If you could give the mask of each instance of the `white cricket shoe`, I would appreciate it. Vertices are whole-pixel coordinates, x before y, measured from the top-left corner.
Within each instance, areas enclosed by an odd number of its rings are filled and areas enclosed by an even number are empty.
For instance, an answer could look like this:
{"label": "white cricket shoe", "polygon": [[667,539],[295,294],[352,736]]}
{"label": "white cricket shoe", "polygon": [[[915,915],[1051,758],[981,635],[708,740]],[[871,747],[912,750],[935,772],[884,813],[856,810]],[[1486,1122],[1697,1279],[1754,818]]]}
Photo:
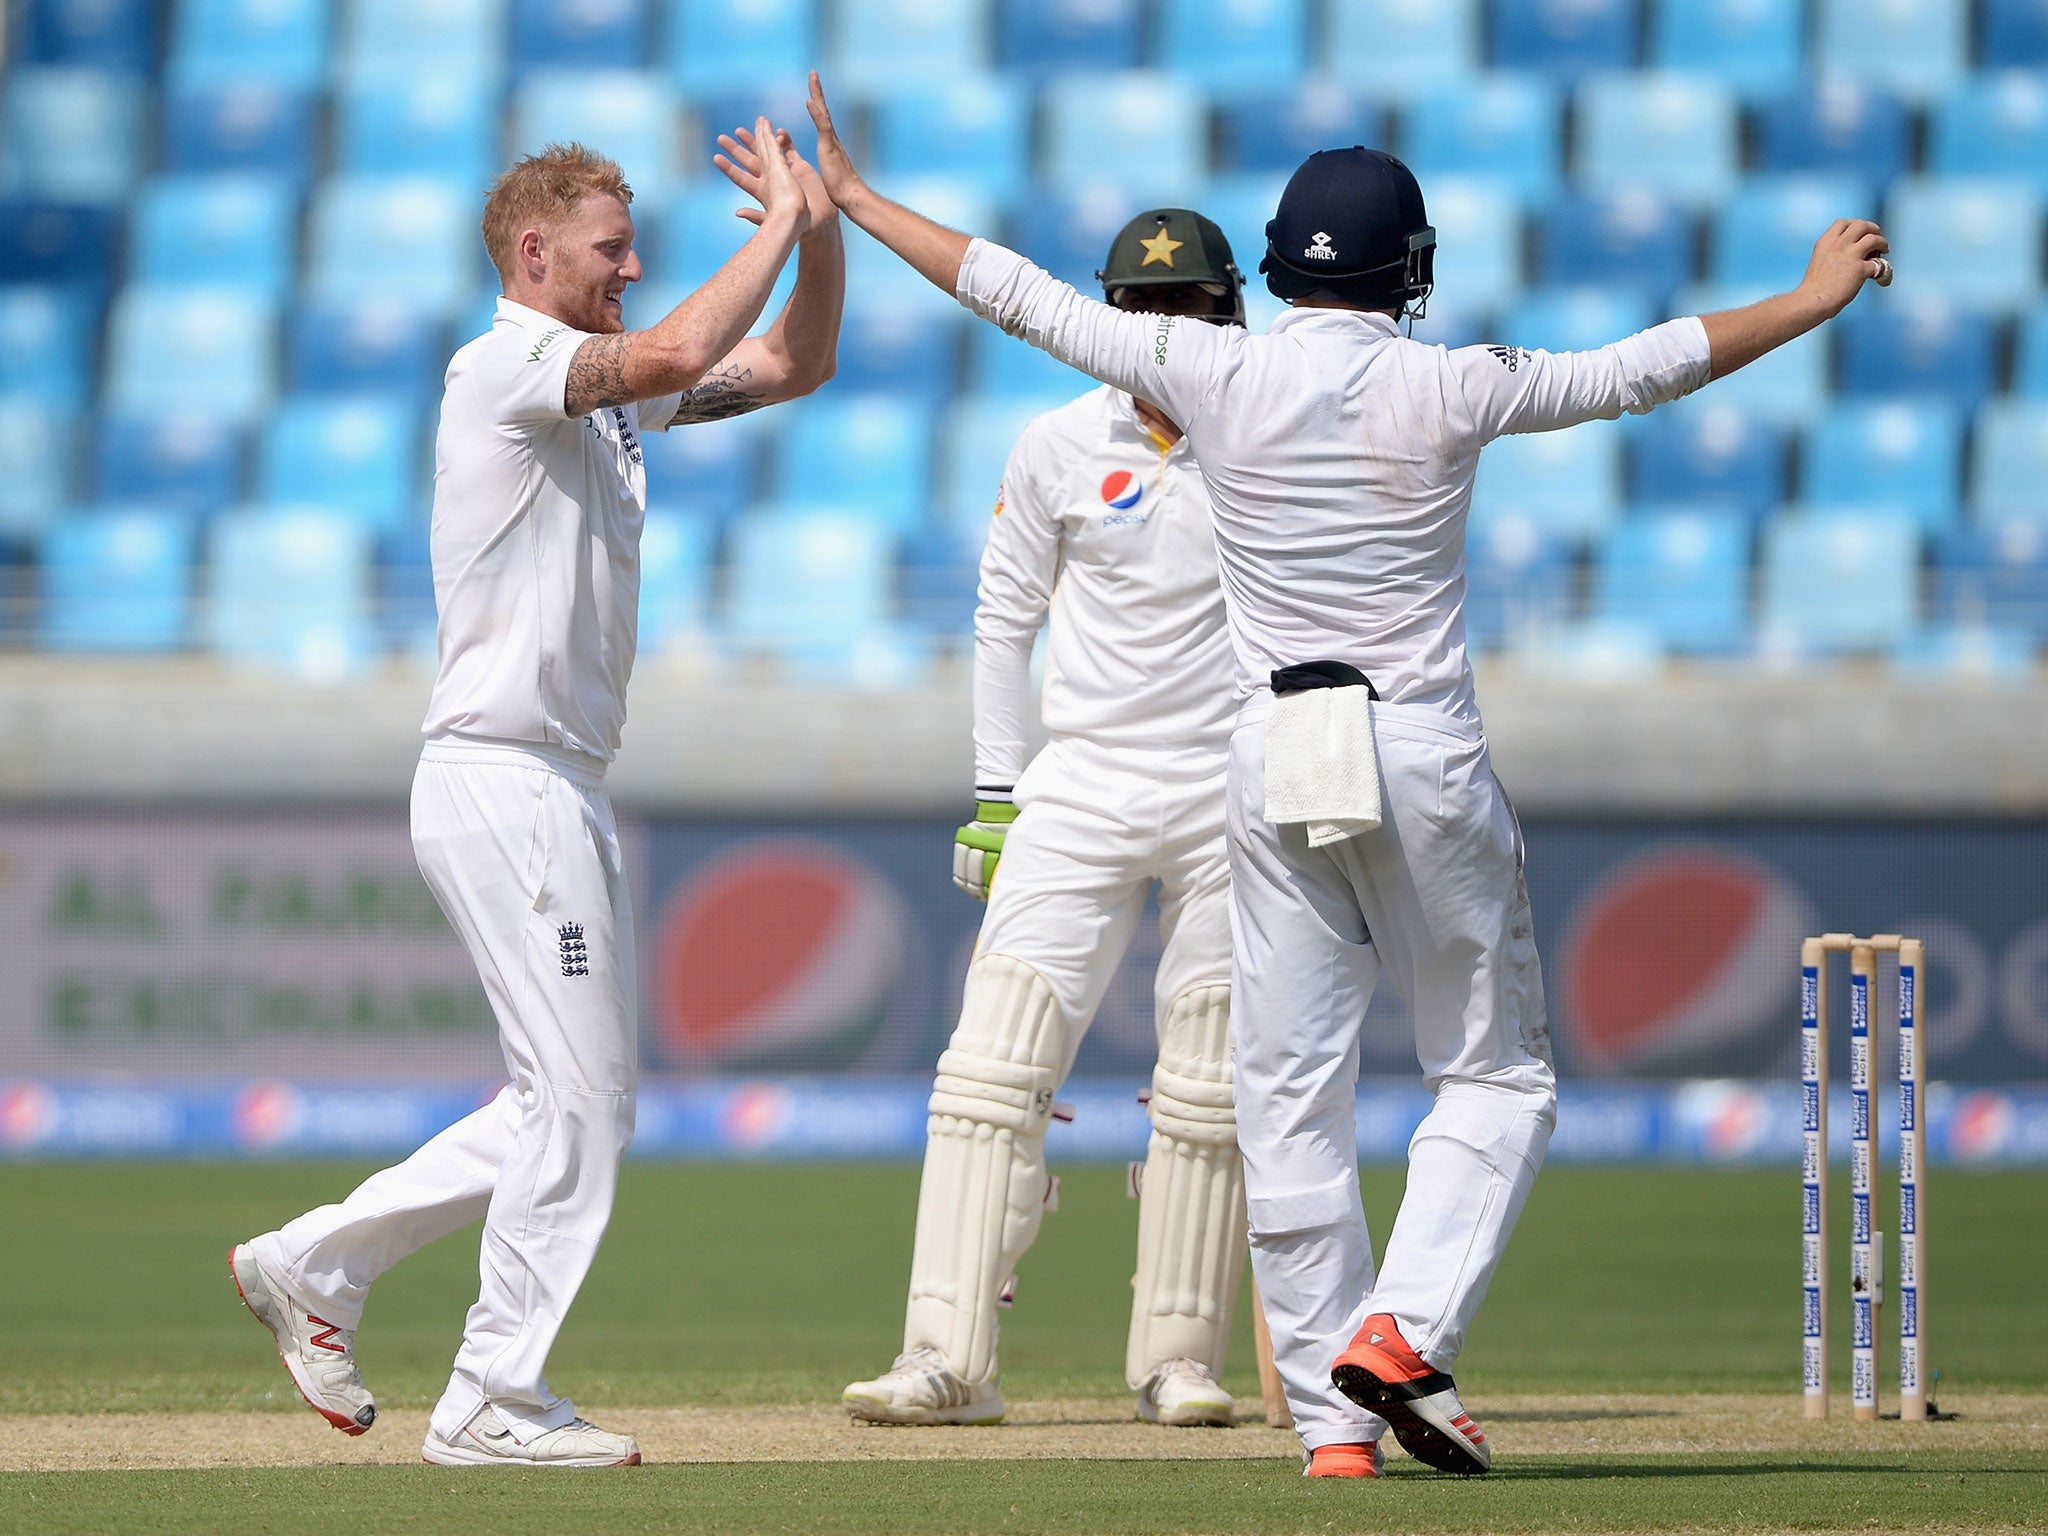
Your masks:
{"label": "white cricket shoe", "polygon": [[1159,1366],[1140,1389],[1137,1399],[1137,1416],[1145,1422],[1171,1426],[1197,1426],[1230,1427],[1236,1423],[1234,1398],[1217,1383],[1209,1368],[1191,1359],[1178,1357]]}
{"label": "white cricket shoe", "polygon": [[376,1407],[353,1359],[353,1330],[341,1328],[296,1303],[273,1274],[265,1269],[247,1244],[232,1247],[229,1257],[230,1273],[246,1307],[273,1335],[283,1363],[308,1404],[342,1432],[355,1437],[366,1433],[376,1418]]}
{"label": "white cricket shoe", "polygon": [[1006,1412],[996,1382],[970,1383],[953,1372],[939,1348],[920,1345],[899,1355],[888,1372],[873,1380],[851,1383],[842,1394],[842,1404],[856,1421],[895,1425],[987,1425],[999,1423]]}
{"label": "white cricket shoe", "polygon": [[422,1450],[423,1461],[439,1465],[528,1465],[574,1467],[609,1467],[641,1465],[641,1451],[632,1437],[607,1432],[580,1418],[522,1441],[487,1402],[452,1436],[445,1439],[430,1429]]}

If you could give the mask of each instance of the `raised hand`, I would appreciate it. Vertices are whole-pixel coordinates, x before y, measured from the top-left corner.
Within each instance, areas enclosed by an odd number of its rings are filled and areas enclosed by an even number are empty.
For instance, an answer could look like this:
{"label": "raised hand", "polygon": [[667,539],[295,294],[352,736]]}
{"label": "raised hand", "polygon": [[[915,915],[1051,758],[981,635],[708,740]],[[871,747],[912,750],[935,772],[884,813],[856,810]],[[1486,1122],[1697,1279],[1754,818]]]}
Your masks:
{"label": "raised hand", "polygon": [[1845,219],[1837,221],[1817,240],[1801,287],[1829,316],[1840,312],[1855,296],[1864,282],[1880,277],[1879,259],[1889,250],[1888,242],[1877,224],[1867,220]]}
{"label": "raised hand", "polygon": [[818,135],[818,170],[824,186],[834,203],[842,209],[848,208],[849,200],[864,190],[864,185],[834,127],[818,73],[813,70],[810,74],[808,108]]}
{"label": "raised hand", "polygon": [[743,149],[737,140],[721,136],[720,143],[728,147],[728,153],[713,157],[716,164],[739,188],[758,201],[760,207],[736,209],[738,216],[759,226],[778,213],[793,217],[797,237],[807,233],[812,223],[810,201],[794,167],[804,163],[788,146],[788,136],[773,129],[765,115],[758,117],[751,133],[740,129],[749,141]]}
{"label": "raised hand", "polygon": [[[744,192],[758,199],[762,165],[753,131],[743,127],[717,138],[723,152],[713,157],[715,165]],[[817,232],[837,220],[838,212],[817,171],[795,148],[788,132],[778,129],[775,140],[804,190],[812,232]],[[739,216],[759,224],[761,217],[759,209],[743,208],[736,210]]]}

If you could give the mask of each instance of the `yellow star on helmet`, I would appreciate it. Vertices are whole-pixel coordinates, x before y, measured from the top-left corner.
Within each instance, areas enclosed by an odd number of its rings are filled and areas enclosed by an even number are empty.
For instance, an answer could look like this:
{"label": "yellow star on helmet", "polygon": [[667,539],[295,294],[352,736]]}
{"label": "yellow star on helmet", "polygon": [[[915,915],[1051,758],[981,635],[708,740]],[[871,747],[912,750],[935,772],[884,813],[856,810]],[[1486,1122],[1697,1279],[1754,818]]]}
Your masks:
{"label": "yellow star on helmet", "polygon": [[1152,238],[1138,242],[1147,253],[1141,263],[1141,268],[1152,265],[1155,261],[1162,262],[1169,268],[1175,267],[1172,253],[1185,243],[1171,239],[1170,229],[1162,225],[1158,234]]}

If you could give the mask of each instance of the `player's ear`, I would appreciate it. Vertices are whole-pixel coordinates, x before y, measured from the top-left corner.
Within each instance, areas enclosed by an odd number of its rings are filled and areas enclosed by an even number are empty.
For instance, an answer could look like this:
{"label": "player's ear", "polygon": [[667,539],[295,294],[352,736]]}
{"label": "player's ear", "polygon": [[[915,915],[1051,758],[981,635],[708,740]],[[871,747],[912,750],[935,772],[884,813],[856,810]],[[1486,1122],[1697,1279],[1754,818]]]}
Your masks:
{"label": "player's ear", "polygon": [[521,232],[518,244],[519,259],[529,278],[537,283],[545,278],[548,245],[543,231],[536,227],[530,227]]}

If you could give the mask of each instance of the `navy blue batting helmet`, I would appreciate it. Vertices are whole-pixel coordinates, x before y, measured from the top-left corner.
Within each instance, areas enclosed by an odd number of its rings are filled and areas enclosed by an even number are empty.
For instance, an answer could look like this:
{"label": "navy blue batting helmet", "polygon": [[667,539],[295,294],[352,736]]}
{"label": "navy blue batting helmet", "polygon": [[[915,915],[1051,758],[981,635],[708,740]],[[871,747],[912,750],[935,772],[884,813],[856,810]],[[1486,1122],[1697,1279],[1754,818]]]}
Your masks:
{"label": "navy blue batting helmet", "polygon": [[1322,151],[1310,156],[1290,178],[1267,230],[1267,253],[1260,266],[1272,294],[1285,301],[1319,296],[1368,308],[1419,310],[1433,284],[1434,229],[1429,226],[1420,187],[1404,163],[1380,151],[1356,146]]}

